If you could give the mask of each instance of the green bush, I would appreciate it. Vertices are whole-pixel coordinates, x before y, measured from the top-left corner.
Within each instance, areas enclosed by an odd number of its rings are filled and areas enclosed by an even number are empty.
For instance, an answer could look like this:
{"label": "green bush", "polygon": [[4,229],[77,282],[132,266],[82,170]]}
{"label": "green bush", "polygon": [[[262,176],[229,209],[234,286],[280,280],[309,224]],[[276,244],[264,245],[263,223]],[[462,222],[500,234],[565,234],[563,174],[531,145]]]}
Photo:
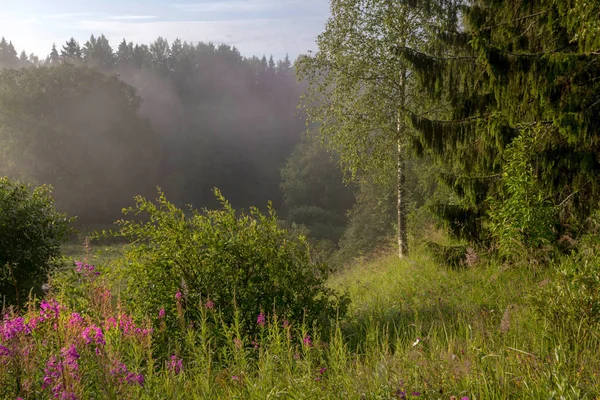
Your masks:
{"label": "green bush", "polygon": [[541,135],[539,127],[522,129],[519,136],[507,147],[504,157],[505,161],[503,169],[501,191],[499,196],[488,198],[490,206],[488,212],[489,220],[486,225],[494,240],[500,255],[505,258],[513,260],[525,258],[533,251],[543,249],[556,240],[556,226],[558,222],[558,212],[551,200],[552,196],[544,192],[540,183],[535,160],[539,139]]}
{"label": "green bush", "polygon": [[258,332],[257,317],[262,313],[268,315],[274,312],[291,323],[310,322],[315,320],[326,321],[345,311],[345,300],[324,284],[331,270],[327,265],[312,263],[304,237],[297,237],[278,227],[275,214],[270,205],[267,217],[253,207],[248,214],[236,215],[236,212],[216,189],[215,193],[223,209],[203,212],[191,209],[189,215],[169,202],[160,190],[156,204],[140,196],[136,197],[136,206],[125,210],[125,214],[146,214],[149,218],[141,221],[125,220],[119,221],[120,229],[113,234],[128,239],[131,244],[125,247],[124,259],[116,261],[123,266],[127,297],[139,316],[148,316],[158,323],[160,309],[165,308],[166,320],[176,332],[176,314],[184,312],[191,321],[199,320],[202,307],[217,307],[222,313],[225,323],[232,323],[237,312],[244,332],[252,334]]}
{"label": "green bush", "polygon": [[64,214],[57,212],[54,206],[50,188],[46,186],[38,187],[32,190],[29,186],[11,180],[3,176],[0,180],[0,291],[1,295],[0,304],[21,306],[30,291],[38,295],[42,293],[42,285],[46,279],[49,272],[55,264],[53,260],[60,255],[60,245],[66,239],[71,221]]}

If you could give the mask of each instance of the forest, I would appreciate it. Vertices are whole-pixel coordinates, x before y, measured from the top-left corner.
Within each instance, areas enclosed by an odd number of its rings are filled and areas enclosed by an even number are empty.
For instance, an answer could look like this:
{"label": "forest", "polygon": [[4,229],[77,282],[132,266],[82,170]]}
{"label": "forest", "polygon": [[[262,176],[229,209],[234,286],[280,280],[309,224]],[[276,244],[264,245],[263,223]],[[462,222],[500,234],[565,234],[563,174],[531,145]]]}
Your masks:
{"label": "forest", "polygon": [[112,45],[101,31],[82,44],[70,37],[52,47],[47,57],[14,50],[19,38],[0,39],[0,224],[0,397],[10,399],[180,398],[501,399],[592,399],[600,397],[600,104],[600,3],[575,0],[505,1],[479,0],[330,0],[330,17],[316,40],[317,50],[294,58],[244,57],[236,46],[158,38],[148,45],[126,41]]}

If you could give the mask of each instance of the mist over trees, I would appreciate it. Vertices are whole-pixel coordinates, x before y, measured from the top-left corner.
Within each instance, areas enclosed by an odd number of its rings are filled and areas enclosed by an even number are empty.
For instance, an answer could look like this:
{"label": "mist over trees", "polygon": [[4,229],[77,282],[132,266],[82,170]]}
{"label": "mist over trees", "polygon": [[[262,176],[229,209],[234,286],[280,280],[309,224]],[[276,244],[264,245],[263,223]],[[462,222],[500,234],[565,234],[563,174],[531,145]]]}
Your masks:
{"label": "mist over trees", "polygon": [[11,41],[2,37],[0,45],[0,148],[3,152],[0,173],[34,183],[53,184],[58,208],[78,217],[80,223],[111,223],[119,214],[121,207],[131,204],[134,195],[154,193],[158,184],[174,203],[182,205],[190,203],[197,207],[211,206],[214,202],[211,189],[218,186],[235,207],[263,206],[271,199],[278,208],[282,203],[280,188],[280,171],[306,125],[296,109],[302,86],[296,82],[291,59],[275,60],[271,57],[243,57],[235,47],[205,43],[170,42],[160,37],[148,46],[124,41],[113,48],[104,35],[92,36],[82,45],[72,38],[54,45],[45,59],[23,52],[19,58]]}

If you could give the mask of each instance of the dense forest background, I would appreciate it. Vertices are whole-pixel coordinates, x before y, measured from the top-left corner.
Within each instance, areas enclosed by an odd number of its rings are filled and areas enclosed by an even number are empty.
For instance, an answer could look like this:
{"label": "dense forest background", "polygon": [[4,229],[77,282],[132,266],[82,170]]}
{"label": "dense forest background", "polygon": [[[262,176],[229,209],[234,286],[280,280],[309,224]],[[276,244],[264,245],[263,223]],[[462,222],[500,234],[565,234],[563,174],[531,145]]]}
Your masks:
{"label": "dense forest background", "polygon": [[[365,228],[377,231],[360,238],[363,232],[355,225],[345,239],[349,244],[348,256],[354,256],[386,243],[393,231],[394,186],[370,182],[368,177],[359,185],[345,182],[335,154],[327,151],[316,135],[306,134],[306,119],[298,104],[306,83],[297,81],[292,59],[275,60],[271,57],[243,57],[237,48],[225,44],[173,42],[160,38],[148,45],[123,41],[114,49],[103,34],[82,44],[72,39],[53,47],[46,58],[16,52],[12,42],[4,38],[0,39],[0,146],[3,156],[0,165],[0,174],[32,183],[52,185],[58,209],[76,217],[79,227],[109,224],[119,218],[121,209],[133,203],[133,195],[153,196],[159,185],[173,203],[182,206],[190,204],[197,208],[217,206],[211,190],[217,186],[235,208],[264,207],[271,201],[286,225],[310,236],[315,246],[315,254],[331,255],[347,228],[349,211],[356,202],[358,210],[349,218],[360,225],[360,218],[377,218],[382,222]],[[387,192],[381,199],[369,190],[359,190],[360,185],[379,186],[377,193]],[[354,239],[365,242],[357,247]]]}

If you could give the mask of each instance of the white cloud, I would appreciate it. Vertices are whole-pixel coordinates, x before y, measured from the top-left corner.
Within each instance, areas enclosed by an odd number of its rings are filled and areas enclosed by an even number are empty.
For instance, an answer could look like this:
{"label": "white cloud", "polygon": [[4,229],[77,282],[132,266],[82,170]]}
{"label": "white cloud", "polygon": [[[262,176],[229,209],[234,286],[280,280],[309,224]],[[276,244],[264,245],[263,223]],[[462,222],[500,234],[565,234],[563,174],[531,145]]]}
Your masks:
{"label": "white cloud", "polygon": [[158,17],[151,15],[114,15],[116,16],[111,16],[107,19],[114,20],[120,20],[124,21],[135,20],[146,20],[155,19]]}
{"label": "white cloud", "polygon": [[210,1],[194,3],[180,3],[172,4],[172,7],[189,12],[221,13],[220,12],[226,13],[237,12],[235,13],[250,12],[254,12],[278,10],[300,5],[301,5],[307,2],[300,0],[230,0],[226,1]]}
{"label": "white cloud", "polygon": [[323,17],[305,17],[284,20],[278,19],[232,20],[206,21],[133,21],[99,20],[86,20],[78,22],[72,26],[79,31],[81,37],[86,37],[93,33],[104,33],[111,43],[117,43],[124,38],[135,43],[148,43],[154,40],[159,35],[171,41],[177,38],[191,42],[201,41],[206,42],[224,43],[236,46],[245,55],[260,55],[273,53],[277,58],[287,53],[294,55],[315,49],[315,38],[323,28],[324,21]]}
{"label": "white cloud", "polygon": [[89,15],[89,13],[63,13],[59,14],[56,14],[44,15],[40,18],[47,19],[61,20],[64,19],[70,19],[78,17],[85,16]]}

